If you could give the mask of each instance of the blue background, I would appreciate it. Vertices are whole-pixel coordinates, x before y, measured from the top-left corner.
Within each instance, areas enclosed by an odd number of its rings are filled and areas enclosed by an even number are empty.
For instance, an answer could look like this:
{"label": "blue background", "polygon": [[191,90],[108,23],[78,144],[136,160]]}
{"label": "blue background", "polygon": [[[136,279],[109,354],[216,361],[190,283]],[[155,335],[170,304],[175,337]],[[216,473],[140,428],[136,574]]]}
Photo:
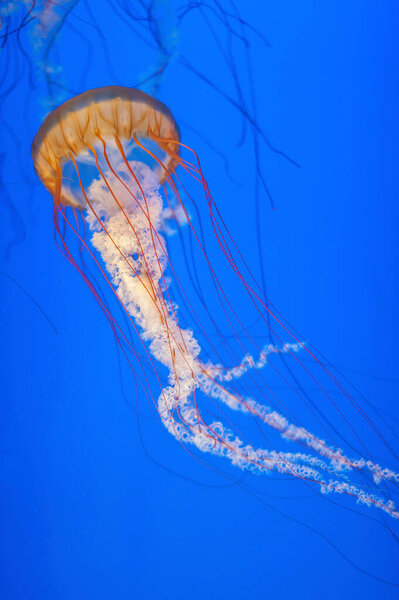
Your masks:
{"label": "blue background", "polygon": [[[144,406],[140,406],[141,440],[136,414],[127,401],[135,392],[127,370],[122,366],[122,380],[113,334],[85,284],[55,248],[51,199],[34,176],[29,147],[48,107],[48,91],[40,74],[40,52],[32,50],[27,26],[21,39],[28,58],[23,56],[14,35],[1,50],[9,65],[1,102],[3,217],[1,271],[2,406],[1,433],[1,597],[11,599],[141,598],[145,599],[220,598],[398,598],[398,589],[380,582],[354,567],[307,525],[322,533],[362,570],[397,583],[398,548],[392,536],[372,522],[308,493],[297,481],[283,489],[271,478],[254,481],[263,502],[215,475],[188,457]],[[254,81],[248,80],[244,51],[236,50],[236,63],[245,93],[256,95],[258,121],[272,143],[301,165],[297,168],[262,145],[260,163],[274,199],[275,211],[263,193],[256,211],[254,161],[250,136],[239,146],[242,120],[238,111],[202,78],[186,69],[179,59],[183,57],[232,98],[236,92],[219,47],[227,45],[226,28],[214,18],[214,39],[200,11],[194,8],[180,24],[165,22],[164,36],[178,31],[177,50],[160,83],[157,96],[170,107],[181,126],[182,140],[197,150],[216,202],[249,261],[260,275],[258,242],[255,233],[258,218],[269,296],[281,312],[386,415],[392,428],[397,431],[398,363],[398,182],[397,178],[398,102],[398,8],[396,2],[242,2],[236,2],[242,17],[265,35],[270,47],[247,28]],[[93,87],[112,84],[137,85],[159,58],[118,15],[113,3],[104,2],[77,3],[63,25],[52,52],[51,64],[61,66],[55,77],[69,92],[53,87],[56,102]],[[223,160],[209,145],[225,155],[237,184],[228,177]],[[396,469],[392,458],[378,447],[378,454]],[[56,328],[57,334],[27,292],[40,305]],[[35,89],[30,88],[28,64],[32,65]],[[20,236],[21,241],[10,249],[9,242]],[[364,439],[373,452],[374,440]],[[273,506],[290,516],[277,515]]]}

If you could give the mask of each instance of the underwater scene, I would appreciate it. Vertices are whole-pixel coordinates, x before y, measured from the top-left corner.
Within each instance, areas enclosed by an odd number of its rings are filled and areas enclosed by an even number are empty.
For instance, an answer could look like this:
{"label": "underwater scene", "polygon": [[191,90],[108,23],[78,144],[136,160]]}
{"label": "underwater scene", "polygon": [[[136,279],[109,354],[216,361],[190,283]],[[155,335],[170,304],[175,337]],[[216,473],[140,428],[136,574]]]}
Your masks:
{"label": "underwater scene", "polygon": [[140,600],[387,599],[399,599],[399,449],[398,178],[398,45],[399,5],[395,2],[208,0],[3,0],[0,4],[0,235],[1,421],[1,557],[0,598],[7,600]]}

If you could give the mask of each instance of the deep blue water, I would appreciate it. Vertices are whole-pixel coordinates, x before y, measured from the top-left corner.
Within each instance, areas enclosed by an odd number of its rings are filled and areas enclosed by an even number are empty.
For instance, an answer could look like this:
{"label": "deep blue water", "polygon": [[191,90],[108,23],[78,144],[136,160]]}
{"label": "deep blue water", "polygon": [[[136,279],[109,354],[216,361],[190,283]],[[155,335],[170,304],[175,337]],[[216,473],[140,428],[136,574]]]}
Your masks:
{"label": "deep blue water", "polygon": [[[45,85],[41,50],[31,44],[35,20],[2,41],[1,137],[2,231],[0,324],[2,344],[1,379],[1,597],[5,599],[192,599],[335,598],[399,598],[399,588],[380,580],[398,583],[397,521],[383,517],[392,530],[383,529],[379,512],[329,496],[337,505],[297,481],[281,482],[275,477],[243,476],[254,496],[190,458],[166,431],[142,397],[137,399],[133,377],[118,355],[110,327],[85,284],[55,247],[51,197],[35,176],[30,155],[31,142],[49,108],[84,90],[111,84],[137,86],[162,64],[159,49],[146,45],[153,32],[172,55],[162,75],[144,82],[141,87],[168,105],[180,126],[183,142],[196,149],[214,197],[229,228],[260,281],[263,268],[269,298],[287,320],[358,388],[354,394],[393,448],[397,450],[399,370],[398,351],[398,182],[398,8],[395,2],[264,2],[208,3],[198,6],[156,1],[149,21],[139,21],[147,4],[81,0],[71,5],[47,58],[55,84]],[[397,459],[361,420],[355,424],[366,447],[381,463],[398,470]],[[254,122],[270,142],[300,166],[272,151],[258,136],[260,169],[272,196],[272,202],[258,182],[254,152]],[[243,106],[234,83],[232,68],[252,113],[252,127],[233,103]],[[15,12],[9,24],[20,24],[26,9]],[[234,5],[244,22],[241,30]],[[238,32],[249,42],[247,52]]]}

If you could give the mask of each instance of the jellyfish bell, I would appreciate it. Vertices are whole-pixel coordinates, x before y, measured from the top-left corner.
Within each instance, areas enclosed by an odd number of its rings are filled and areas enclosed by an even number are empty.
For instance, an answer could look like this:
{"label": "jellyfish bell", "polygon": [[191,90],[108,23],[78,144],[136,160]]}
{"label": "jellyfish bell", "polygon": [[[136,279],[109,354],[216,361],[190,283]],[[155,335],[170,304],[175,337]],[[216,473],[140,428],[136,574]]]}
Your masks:
{"label": "jellyfish bell", "polygon": [[[179,130],[169,110],[161,103],[139,90],[111,86],[90,91],[66,102],[48,116],[34,139],[31,151],[36,172],[54,200],[54,221],[61,249],[83,276],[103,309],[128,360],[130,352],[137,358],[137,352],[73,256],[63,229],[72,231],[99,269],[127,317],[141,344],[140,363],[147,361],[153,371],[159,390],[153,399],[162,422],[171,435],[183,446],[228,460],[235,467],[259,473],[273,472],[299,480],[323,493],[337,493],[378,509],[397,519],[399,515],[391,495],[399,481],[399,474],[387,467],[379,465],[369,456],[344,452],[333,439],[311,432],[302,420],[288,410],[269,384],[265,374],[269,368],[287,384],[287,377],[279,372],[272,358],[284,355],[291,357],[296,368],[303,372],[332,406],[337,406],[328,391],[318,382],[311,369],[296,356],[304,351],[350,405],[353,400],[336,378],[286,325],[277,313],[272,313],[215,204],[195,152],[180,142]],[[259,344],[246,328],[235,304],[235,292],[223,285],[222,278],[199,227],[190,216],[178,187],[177,167],[199,184],[216,248],[225,262],[223,270],[230,273],[248,303],[252,305],[260,320],[272,330],[277,343]],[[209,287],[201,297],[204,318],[199,315],[179,276],[170,255],[163,227],[164,213],[169,215],[173,205],[170,194],[187,219],[187,229],[208,275]],[[234,420],[234,414],[245,415],[259,425],[261,444],[242,433]],[[191,323],[182,326],[181,312],[172,288],[177,288],[181,298],[191,314]],[[223,316],[236,343],[231,345],[228,337],[221,334],[217,321],[219,314]],[[90,240],[84,235],[77,219],[70,219],[69,209],[80,215],[90,235]],[[219,313],[207,302],[212,290],[220,305]],[[87,163],[95,170],[86,180],[82,172]],[[218,335],[225,352],[221,353],[211,331]],[[69,176],[64,175],[67,163],[73,168]],[[159,378],[160,367],[166,370],[166,377]],[[203,404],[210,403],[213,411],[207,411]],[[276,439],[275,446],[270,443],[270,433]],[[180,156],[183,148],[191,159]],[[189,267],[195,270],[197,264],[193,260]]]}
{"label": "jellyfish bell", "polygon": [[[166,179],[166,172],[175,170],[177,163],[175,158],[179,151],[179,131],[171,113],[165,105],[140,90],[116,86],[109,86],[88,91],[67,101],[48,115],[34,139],[32,146],[32,156],[36,172],[42,182],[51,194],[55,195],[63,164],[80,155],[87,155],[90,148],[105,140],[115,144],[120,148],[123,140],[132,140],[134,136],[154,141],[165,154],[164,164],[165,170],[160,168],[159,177],[160,184]],[[62,185],[59,197],[60,202],[66,205],[76,206],[77,199],[66,185]]]}

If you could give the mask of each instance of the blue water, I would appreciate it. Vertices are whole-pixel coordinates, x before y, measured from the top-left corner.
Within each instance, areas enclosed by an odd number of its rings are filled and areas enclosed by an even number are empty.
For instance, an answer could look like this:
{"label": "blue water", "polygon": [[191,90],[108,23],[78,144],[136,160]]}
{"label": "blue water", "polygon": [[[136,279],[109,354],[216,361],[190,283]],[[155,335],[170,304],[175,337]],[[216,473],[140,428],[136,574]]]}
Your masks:
{"label": "blue water", "polygon": [[[41,49],[32,45],[34,20],[16,34],[9,35],[2,47],[1,134],[2,171],[1,338],[1,598],[31,600],[228,598],[385,599],[399,598],[399,584],[397,543],[378,512],[331,496],[334,504],[297,481],[279,482],[277,478],[245,475],[243,482],[256,492],[254,496],[198,463],[166,432],[145,399],[137,398],[133,377],[118,355],[111,329],[84,282],[53,244],[52,199],[35,176],[30,156],[31,141],[50,107],[88,89],[110,84],[137,86],[162,65],[166,55],[147,44],[154,23],[160,43],[169,53],[164,75],[147,80],[141,87],[169,106],[181,128],[182,141],[197,150],[213,195],[235,239],[261,282],[263,272],[269,297],[284,317],[359,389],[366,399],[362,405],[374,421],[374,405],[385,418],[384,437],[397,450],[399,370],[397,344],[399,331],[397,274],[398,268],[397,138],[399,134],[397,64],[398,3],[307,1],[212,3],[196,6],[179,20],[184,3],[154,2],[153,21],[138,21],[147,3],[80,2],[70,4],[47,60],[56,84],[45,82]],[[288,157],[275,153],[261,140],[258,163],[272,199],[268,197],[257,178],[252,129],[233,102],[240,104],[230,68],[232,64],[254,119],[272,144]],[[364,423],[357,423],[364,446],[384,464],[397,470],[397,460]],[[232,16],[235,5],[245,23],[242,30]],[[398,534],[397,522],[386,515],[383,520]],[[12,23],[20,23],[26,10],[14,13]],[[231,28],[249,40],[248,51]],[[230,470],[238,480],[244,474]]]}

